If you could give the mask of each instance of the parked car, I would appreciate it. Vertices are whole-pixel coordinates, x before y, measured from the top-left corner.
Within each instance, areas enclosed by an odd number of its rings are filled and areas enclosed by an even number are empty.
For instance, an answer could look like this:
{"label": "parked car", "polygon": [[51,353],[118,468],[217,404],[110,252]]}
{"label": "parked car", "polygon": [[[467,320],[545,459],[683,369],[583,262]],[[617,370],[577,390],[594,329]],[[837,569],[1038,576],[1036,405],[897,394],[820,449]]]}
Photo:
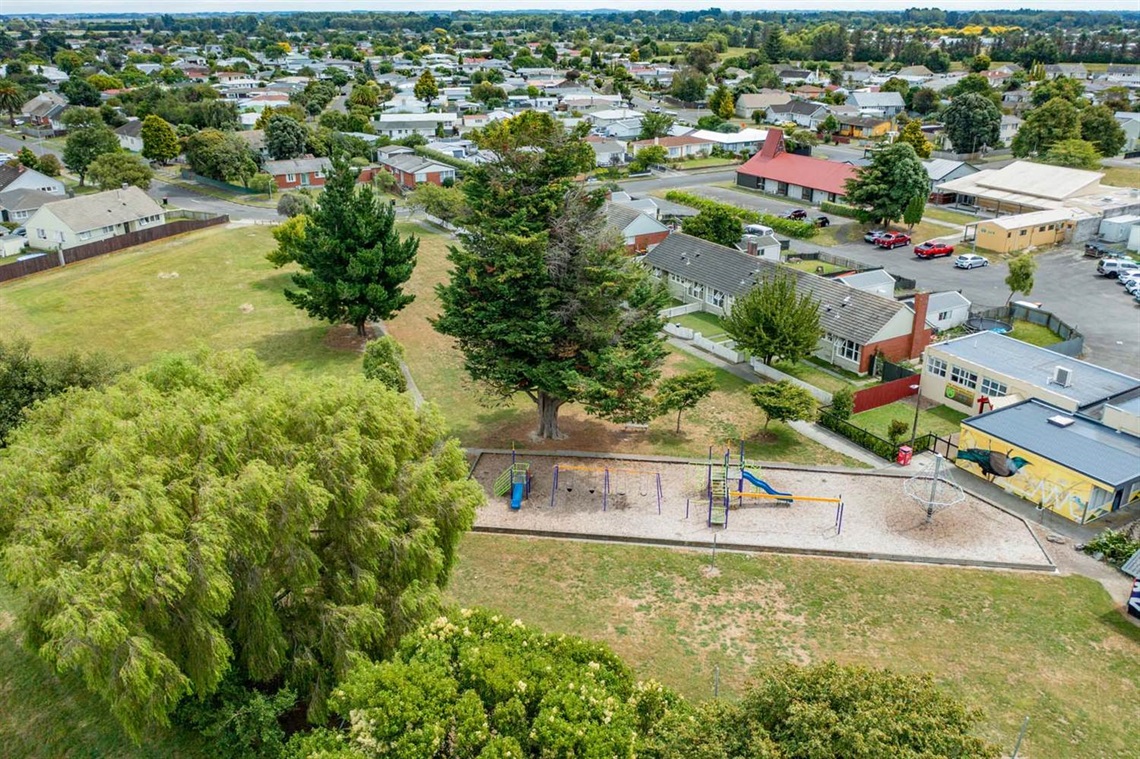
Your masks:
{"label": "parked car", "polygon": [[807,210],[801,209],[795,209],[784,214],[782,218],[794,220],[806,220],[808,216]]}
{"label": "parked car", "polygon": [[886,249],[893,249],[911,244],[911,237],[903,233],[892,232],[888,232],[877,239],[875,243],[878,247]]}
{"label": "parked car", "polygon": [[966,269],[979,268],[984,267],[989,265],[989,261],[983,257],[975,254],[961,254],[955,260],[953,265],[957,268]]}
{"label": "parked car", "polygon": [[915,255],[920,258],[931,258],[951,256],[954,252],[954,246],[949,244],[934,240],[930,240],[914,247],[914,251]]}
{"label": "parked car", "polygon": [[821,228],[830,226],[830,219],[826,216],[821,215],[814,218],[814,222],[816,226]]}
{"label": "parked car", "polygon": [[745,234],[766,235],[772,235],[774,231],[771,227],[760,224],[749,224],[744,227]]}
{"label": "parked car", "polygon": [[1118,274],[1117,283],[1127,287],[1129,283],[1136,281],[1140,281],[1140,270],[1133,271],[1125,272]]}
{"label": "parked car", "polygon": [[1117,278],[1123,273],[1140,270],[1140,265],[1130,260],[1101,258],[1097,265],[1097,272],[1102,275],[1109,278]]}
{"label": "parked car", "polygon": [[1140,278],[1131,278],[1126,281],[1125,289],[1129,294],[1134,295],[1140,293]]}
{"label": "parked car", "polygon": [[1106,246],[1099,243],[1090,242],[1085,244],[1084,255],[1088,257],[1099,258],[1111,255],[1115,252],[1110,249]]}
{"label": "parked car", "polygon": [[0,164],[4,164],[16,159],[16,155],[9,153],[5,152],[0,154]]}
{"label": "parked car", "polygon": [[882,230],[872,230],[865,233],[863,237],[864,241],[872,244],[876,243],[878,239],[888,233]]}
{"label": "parked car", "polygon": [[659,114],[663,111],[661,106],[654,106],[650,111],[655,114]]}

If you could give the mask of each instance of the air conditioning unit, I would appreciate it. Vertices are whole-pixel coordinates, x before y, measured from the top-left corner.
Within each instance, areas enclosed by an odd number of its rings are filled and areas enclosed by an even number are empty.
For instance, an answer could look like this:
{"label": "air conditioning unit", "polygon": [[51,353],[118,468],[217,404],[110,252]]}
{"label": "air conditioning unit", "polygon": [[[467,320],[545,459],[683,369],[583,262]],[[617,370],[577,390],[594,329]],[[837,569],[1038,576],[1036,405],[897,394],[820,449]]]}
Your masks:
{"label": "air conditioning unit", "polygon": [[1071,386],[1072,372],[1070,369],[1062,366],[1055,366],[1051,382],[1062,387],[1067,387]]}

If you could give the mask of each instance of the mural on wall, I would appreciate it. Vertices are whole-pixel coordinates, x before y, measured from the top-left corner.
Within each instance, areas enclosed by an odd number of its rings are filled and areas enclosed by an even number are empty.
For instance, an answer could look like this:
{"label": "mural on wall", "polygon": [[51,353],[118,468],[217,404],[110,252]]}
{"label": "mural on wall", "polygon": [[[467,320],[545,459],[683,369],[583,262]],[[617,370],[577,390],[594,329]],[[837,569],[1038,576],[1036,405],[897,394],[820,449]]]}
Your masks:
{"label": "mural on wall", "polygon": [[[957,466],[983,476],[999,485],[1003,490],[1078,523],[1088,522],[1110,512],[1112,508],[1111,489],[1107,486],[1031,453],[1011,446],[1003,440],[991,438],[968,427],[962,425],[959,440],[959,453],[955,461]],[[1090,498],[1097,487],[1110,492],[1105,504],[1094,507],[1090,506]]]}

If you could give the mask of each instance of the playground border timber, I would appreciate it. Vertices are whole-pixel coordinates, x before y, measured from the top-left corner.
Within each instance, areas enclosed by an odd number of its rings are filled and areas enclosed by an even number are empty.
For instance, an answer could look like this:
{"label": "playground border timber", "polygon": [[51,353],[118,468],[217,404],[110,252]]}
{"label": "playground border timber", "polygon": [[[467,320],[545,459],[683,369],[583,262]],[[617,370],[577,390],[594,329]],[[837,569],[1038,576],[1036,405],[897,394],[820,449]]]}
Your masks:
{"label": "playground border timber", "polygon": [[[963,485],[963,490],[983,504],[1015,519],[1031,537],[1045,561],[1037,563],[958,558],[839,549],[826,549],[752,543],[721,542],[713,537],[707,540],[658,538],[603,533],[506,527],[498,525],[474,525],[471,531],[479,533],[541,538],[702,550],[715,548],[735,552],[795,555],[825,558],[966,567],[971,568],[1055,573],[1058,569],[1027,519]],[[515,453],[521,457],[554,460],[561,458],[623,460],[634,462],[668,464],[706,464],[692,458],[576,451],[539,451],[516,448]],[[790,465],[785,462],[757,462],[767,470],[797,472],[833,473],[847,476],[909,479],[913,472],[893,470],[872,470],[827,466]],[[469,477],[473,475],[484,455],[511,455],[511,449],[486,449],[468,448],[470,462]]]}

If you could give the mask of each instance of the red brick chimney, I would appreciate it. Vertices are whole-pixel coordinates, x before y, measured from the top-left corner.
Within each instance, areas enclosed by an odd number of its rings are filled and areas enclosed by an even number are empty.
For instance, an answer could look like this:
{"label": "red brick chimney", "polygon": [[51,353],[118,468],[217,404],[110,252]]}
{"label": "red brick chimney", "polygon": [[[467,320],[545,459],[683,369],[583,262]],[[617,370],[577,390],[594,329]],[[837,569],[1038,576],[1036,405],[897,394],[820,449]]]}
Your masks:
{"label": "red brick chimney", "polygon": [[931,340],[931,331],[926,324],[927,313],[930,294],[926,291],[915,294],[912,307],[914,312],[911,335],[909,358],[916,358],[920,356]]}
{"label": "red brick chimney", "polygon": [[758,244],[757,240],[753,237],[749,237],[747,240],[747,254],[751,256],[758,256]]}

